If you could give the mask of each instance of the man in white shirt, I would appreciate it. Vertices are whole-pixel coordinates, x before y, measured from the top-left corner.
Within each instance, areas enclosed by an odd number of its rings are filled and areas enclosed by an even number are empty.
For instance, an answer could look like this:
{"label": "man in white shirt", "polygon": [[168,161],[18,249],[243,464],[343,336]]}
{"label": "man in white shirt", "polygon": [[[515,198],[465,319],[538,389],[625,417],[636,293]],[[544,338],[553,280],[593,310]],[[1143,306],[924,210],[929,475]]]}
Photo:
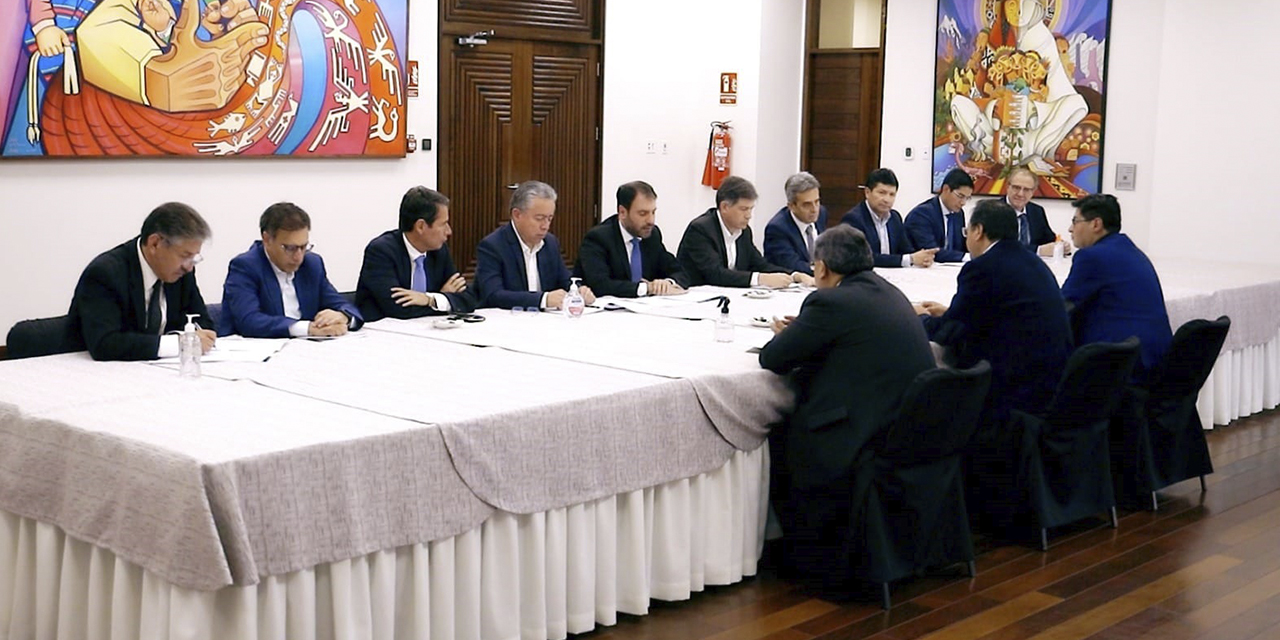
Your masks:
{"label": "man in white shirt", "polygon": [[768,262],[756,247],[749,224],[759,195],[752,183],[741,177],[728,176],[716,192],[716,205],[690,222],[680,242],[677,255],[689,276],[692,285],[710,284],[715,286],[736,287],[763,286],[773,288],[784,288],[794,282],[809,285],[813,284],[812,276]]}
{"label": "man in white shirt", "polygon": [[328,337],[344,335],[348,330],[358,329],[363,321],[358,309],[338,293],[328,279],[322,258],[314,252],[309,236],[311,224],[309,215],[294,203],[283,202],[270,205],[260,217],[260,239],[231,261],[224,286],[222,312],[218,328],[219,335],[238,334],[247,337],[275,338],[317,336]]}
{"label": "man in white shirt", "polygon": [[[511,223],[502,225],[483,239],[478,247],[476,277],[482,307],[515,308],[546,310],[561,308],[572,277],[562,258],[558,240],[549,230],[555,215],[557,193],[551,186],[537,181],[528,181],[517,186],[510,203]],[[578,288],[586,304],[594,304],[595,297],[590,288],[584,285]]]}
{"label": "man in white shirt", "polygon": [[821,204],[820,182],[809,172],[800,172],[789,177],[784,186],[788,203],[775,214],[766,227],[764,238],[764,256],[767,261],[785,268],[812,275],[812,255],[817,237],[827,228],[828,212]]}
{"label": "man in white shirt", "polygon": [[898,181],[893,171],[886,168],[880,168],[871,172],[864,185],[865,200],[845,214],[841,222],[852,225],[864,233],[872,250],[876,267],[931,267],[938,248],[918,249],[910,238],[900,214],[892,208],[896,199]]}
{"label": "man in white shirt", "polygon": [[606,219],[585,234],[575,271],[597,294],[621,297],[642,297],[654,295],[677,295],[685,292],[688,277],[678,259],[665,248],[660,231],[656,224],[657,195],[652,186],[643,181],[633,181],[620,186],[617,191],[617,214]]}

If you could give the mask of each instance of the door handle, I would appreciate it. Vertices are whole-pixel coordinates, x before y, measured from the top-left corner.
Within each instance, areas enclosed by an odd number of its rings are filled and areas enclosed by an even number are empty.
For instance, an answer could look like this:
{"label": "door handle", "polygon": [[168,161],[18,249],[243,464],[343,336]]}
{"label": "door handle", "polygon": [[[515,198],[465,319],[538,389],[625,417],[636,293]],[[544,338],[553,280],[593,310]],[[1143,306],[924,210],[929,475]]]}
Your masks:
{"label": "door handle", "polygon": [[477,32],[468,36],[459,36],[456,41],[459,46],[471,48],[488,44],[488,38],[495,36],[494,30],[489,30]]}
{"label": "door handle", "polygon": [[519,185],[515,183],[513,183],[505,186],[509,190],[515,190],[517,189]]}

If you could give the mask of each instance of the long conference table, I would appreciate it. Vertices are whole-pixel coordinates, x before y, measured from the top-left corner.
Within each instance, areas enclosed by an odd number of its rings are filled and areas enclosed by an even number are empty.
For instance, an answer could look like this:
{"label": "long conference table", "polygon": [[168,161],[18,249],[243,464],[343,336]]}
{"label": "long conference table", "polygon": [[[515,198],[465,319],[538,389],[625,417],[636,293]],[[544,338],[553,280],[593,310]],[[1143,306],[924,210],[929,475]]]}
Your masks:
{"label": "long conference table", "polygon": [[[645,614],[651,600],[683,600],[708,585],[731,584],[755,573],[765,534],[768,506],[767,430],[795,403],[785,379],[759,369],[753,351],[772,335],[752,319],[797,312],[807,292],[796,288],[753,300],[740,290],[698,287],[684,296],[626,301],[572,320],[559,314],[482,310],[485,321],[442,330],[430,320],[382,320],[339,340],[284,340],[266,362],[206,362],[200,380],[181,379],[171,364],[93,362],[83,353],[0,363],[0,638],[526,638],[555,638],[615,623],[618,613]],[[1232,316],[1233,328],[1199,404],[1208,425],[1277,406],[1280,394],[1280,268],[1158,263],[1173,327],[1195,317]],[[914,300],[950,300],[959,268],[941,265],[928,269],[878,270]],[[715,296],[729,296],[736,327],[733,343],[714,342]],[[1050,266],[1064,280],[1070,261]]]}

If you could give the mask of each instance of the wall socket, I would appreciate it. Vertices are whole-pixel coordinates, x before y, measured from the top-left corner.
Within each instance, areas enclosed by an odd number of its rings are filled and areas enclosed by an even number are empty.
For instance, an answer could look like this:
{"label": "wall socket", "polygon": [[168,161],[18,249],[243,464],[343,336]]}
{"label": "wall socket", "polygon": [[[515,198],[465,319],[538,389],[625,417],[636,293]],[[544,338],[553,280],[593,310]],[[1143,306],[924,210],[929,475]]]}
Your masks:
{"label": "wall socket", "polygon": [[645,143],[645,154],[657,154],[657,143],[653,141],[649,141]]}

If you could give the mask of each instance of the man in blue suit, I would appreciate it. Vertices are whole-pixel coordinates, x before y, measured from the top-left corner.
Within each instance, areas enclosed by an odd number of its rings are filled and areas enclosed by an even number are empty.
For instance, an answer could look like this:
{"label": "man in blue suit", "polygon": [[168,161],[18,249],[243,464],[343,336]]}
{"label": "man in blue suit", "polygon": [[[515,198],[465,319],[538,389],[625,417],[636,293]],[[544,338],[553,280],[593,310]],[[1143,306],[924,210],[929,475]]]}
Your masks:
{"label": "man in blue suit", "polygon": [[845,214],[841,222],[858,228],[866,237],[873,253],[876,267],[927,267],[932,266],[937,249],[917,249],[908,235],[901,216],[897,211],[892,209],[898,188],[898,180],[891,169],[880,168],[871,172],[864,186],[865,200]]}
{"label": "man in blue suit", "polygon": [[788,204],[778,211],[766,226],[764,237],[764,257],[767,262],[812,276],[812,253],[817,236],[827,228],[828,213],[820,200],[820,182],[808,172],[800,172],[788,178],[784,186]]}
{"label": "man in blue suit", "polygon": [[962,262],[967,254],[964,236],[965,218],[963,207],[972,194],[974,186],[973,179],[965,172],[958,168],[950,171],[944,178],[939,196],[922,202],[909,212],[904,222],[913,243],[917,247],[939,249],[934,259],[938,262]]}
{"label": "man in blue suit", "polygon": [[1121,207],[1112,195],[1096,194],[1076,200],[1073,204],[1076,210],[1071,226],[1072,239],[1077,249],[1070,273],[1062,288],[1063,295],[1070,306],[1077,344],[1100,342],[1119,342],[1133,335],[1140,339],[1140,363],[1134,374],[1135,379],[1142,379],[1164,360],[1172,339],[1171,327],[1159,278],[1150,260],[1121,230]]}
{"label": "man in blue suit", "polygon": [[450,222],[450,200],[438,191],[422,186],[414,186],[403,195],[399,211],[399,229],[384,232],[366,245],[356,293],[356,304],[368,323],[387,317],[405,319],[456,312],[472,312],[476,307],[476,300],[452,261],[447,244],[451,231]]}
{"label": "man in blue suit", "polygon": [[[561,308],[572,276],[564,263],[557,238],[548,231],[554,218],[557,194],[551,186],[537,181],[527,181],[517,186],[510,203],[511,222],[500,227],[482,240],[478,248],[476,280],[481,296],[481,306],[504,308],[520,307],[537,310]],[[582,285],[578,289],[587,304],[593,303],[595,298],[589,287]]]}
{"label": "man in blue suit", "polygon": [[985,200],[975,207],[966,231],[967,246],[972,258],[958,274],[957,291],[949,307],[933,302],[923,302],[917,309],[931,340],[954,350],[956,367],[968,367],[985,358],[992,367],[992,379],[983,424],[995,428],[1003,424],[1011,408],[1031,413],[1040,412],[1051,398],[1072,348],[1072,338],[1064,301],[1053,274],[1040,258],[1017,244],[1017,216],[1007,204],[998,200]]}
{"label": "man in blue suit", "polygon": [[224,286],[222,302],[223,310],[218,329],[219,336],[238,334],[246,337],[273,338],[315,336],[340,336],[361,326],[363,319],[358,310],[337,292],[328,279],[322,258],[311,251],[313,247],[309,240],[310,219],[308,214],[294,203],[283,202],[270,205],[260,217],[261,237],[245,252],[232,259]]}
{"label": "man in blue suit", "polygon": [[[1017,217],[1018,226],[1017,241],[1027,249],[1045,256],[1051,256],[1057,236],[1050,228],[1044,208],[1030,201],[1036,191],[1039,180],[1033,172],[1025,166],[1018,166],[1011,171],[1006,180],[1006,201],[1013,209]],[[1066,254],[1070,252],[1070,247],[1065,247]]]}

